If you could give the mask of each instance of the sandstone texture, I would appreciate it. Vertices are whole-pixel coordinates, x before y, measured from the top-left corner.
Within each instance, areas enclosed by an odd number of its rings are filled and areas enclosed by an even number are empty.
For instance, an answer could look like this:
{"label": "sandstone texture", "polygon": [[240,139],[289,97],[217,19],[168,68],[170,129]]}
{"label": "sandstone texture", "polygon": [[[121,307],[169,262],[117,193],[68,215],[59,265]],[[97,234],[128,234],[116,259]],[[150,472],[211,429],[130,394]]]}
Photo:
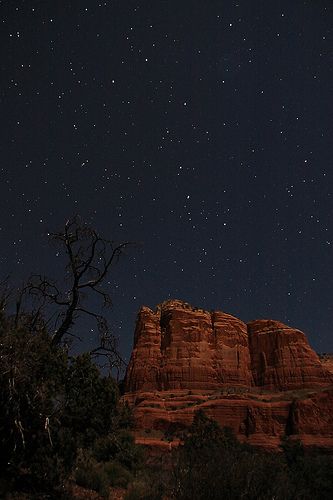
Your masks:
{"label": "sandstone texture", "polygon": [[308,446],[318,446],[333,449],[333,376],[330,363],[322,361],[309,345],[304,333],[277,321],[269,320],[258,320],[246,324],[237,318],[223,312],[215,311],[211,312],[196,308],[181,300],[170,300],[159,305],[155,311],[143,306],[139,311],[134,338],[134,347],[126,375],[124,400],[134,409],[138,442],[155,443],[171,436],[176,440],[182,431],[191,424],[195,411],[200,409],[223,425],[231,427],[240,439],[256,445],[272,448],[279,447],[283,434],[298,437]]}
{"label": "sandstone texture", "polygon": [[249,386],[253,384],[250,362],[250,354],[248,344],[247,325],[240,320],[222,312],[210,312],[195,308],[186,303],[174,300],[166,302],[157,307],[155,312],[146,307],[142,307],[139,313],[135,333],[133,351],[126,375],[126,391],[132,392],[142,390],[199,389],[212,389],[217,388],[224,384],[229,384]]}
{"label": "sandstone texture", "polygon": [[320,356],[320,360],[323,367],[332,374],[333,374],[333,354],[332,354],[325,353]]}
{"label": "sandstone texture", "polygon": [[322,365],[319,358],[315,352],[311,349],[303,332],[289,327],[280,322],[269,320],[261,320],[248,323],[248,336],[251,359],[251,366],[255,384],[264,388],[274,390],[283,390],[322,386],[329,382],[330,376]]}

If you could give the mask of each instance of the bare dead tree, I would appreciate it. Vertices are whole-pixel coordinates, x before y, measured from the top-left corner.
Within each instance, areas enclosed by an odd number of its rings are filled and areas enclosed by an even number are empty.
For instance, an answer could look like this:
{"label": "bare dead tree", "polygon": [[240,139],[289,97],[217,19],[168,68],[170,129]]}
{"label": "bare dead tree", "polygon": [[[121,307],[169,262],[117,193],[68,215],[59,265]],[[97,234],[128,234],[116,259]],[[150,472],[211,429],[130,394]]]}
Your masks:
{"label": "bare dead tree", "polygon": [[79,316],[86,315],[95,320],[99,334],[99,345],[90,352],[94,356],[105,356],[112,361],[113,367],[121,368],[122,361],[117,349],[115,336],[111,334],[106,318],[92,310],[86,304],[92,296],[97,296],[101,301],[103,307],[111,306],[111,299],[108,291],[104,289],[107,276],[113,266],[131,243],[127,242],[117,244],[98,235],[94,229],[86,225],[77,216],[66,221],[63,231],[49,234],[52,240],[63,249],[67,258],[67,264],[65,270],[65,285],[61,285],[57,282],[41,275],[32,275],[17,301],[16,318],[20,316],[22,308],[23,297],[28,296],[33,305],[30,309],[30,322],[38,322],[47,309],[49,315],[45,324],[52,332],[52,341],[54,345],[60,345],[68,336],[75,337],[72,329]]}

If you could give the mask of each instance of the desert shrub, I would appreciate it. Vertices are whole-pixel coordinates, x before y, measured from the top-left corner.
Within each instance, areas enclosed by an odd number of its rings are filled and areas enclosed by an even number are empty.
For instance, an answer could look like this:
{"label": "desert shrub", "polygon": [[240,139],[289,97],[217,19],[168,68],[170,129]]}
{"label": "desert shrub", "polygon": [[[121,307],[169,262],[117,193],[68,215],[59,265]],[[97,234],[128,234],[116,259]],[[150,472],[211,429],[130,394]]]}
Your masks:
{"label": "desert shrub", "polygon": [[103,436],[115,430],[116,425],[117,411],[117,407],[119,396],[118,388],[114,380],[110,377],[102,377],[97,367],[91,360],[89,354],[85,354],[75,358],[69,366],[66,381],[66,403],[62,417],[62,421],[65,426],[70,428],[77,440],[80,447],[90,447],[98,437]]}
{"label": "desert shrub", "polygon": [[116,461],[130,470],[134,470],[140,467],[143,462],[143,451],[141,447],[135,444],[133,436],[125,429],[119,429],[118,431],[96,439],[96,440],[92,448],[93,453],[96,460],[105,462],[112,461]]}
{"label": "desert shrub", "polygon": [[81,449],[78,454],[74,476],[76,483],[80,486],[94,490],[101,494],[103,496],[107,496],[110,486],[126,488],[129,482],[133,480],[133,477],[130,471],[117,462],[100,462],[96,460],[90,451]]}
{"label": "desert shrub", "polygon": [[90,453],[85,450],[79,450],[74,476],[75,480],[78,485],[86,488],[95,490],[104,496],[108,493],[109,481],[106,473],[102,464],[98,462],[92,457]]}

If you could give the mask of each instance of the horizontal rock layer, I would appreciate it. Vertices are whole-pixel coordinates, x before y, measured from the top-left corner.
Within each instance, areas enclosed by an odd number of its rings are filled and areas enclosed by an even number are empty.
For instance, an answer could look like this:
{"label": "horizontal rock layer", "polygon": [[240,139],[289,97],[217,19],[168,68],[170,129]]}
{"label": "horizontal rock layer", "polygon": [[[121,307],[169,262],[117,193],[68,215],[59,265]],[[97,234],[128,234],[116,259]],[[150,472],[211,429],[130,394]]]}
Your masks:
{"label": "horizontal rock layer", "polygon": [[152,443],[156,446],[160,440],[162,445],[172,435],[175,442],[185,428],[190,426],[195,412],[202,409],[208,417],[215,419],[221,426],[231,427],[241,441],[268,449],[275,449],[279,447],[282,438],[286,435],[301,440],[305,446],[324,448],[333,451],[333,388],[304,392],[287,391],[280,393],[250,393],[246,394],[228,393],[220,394],[216,391],[206,392],[177,390],[172,392],[168,391],[129,393],[123,397],[134,410],[137,441],[148,445]]}

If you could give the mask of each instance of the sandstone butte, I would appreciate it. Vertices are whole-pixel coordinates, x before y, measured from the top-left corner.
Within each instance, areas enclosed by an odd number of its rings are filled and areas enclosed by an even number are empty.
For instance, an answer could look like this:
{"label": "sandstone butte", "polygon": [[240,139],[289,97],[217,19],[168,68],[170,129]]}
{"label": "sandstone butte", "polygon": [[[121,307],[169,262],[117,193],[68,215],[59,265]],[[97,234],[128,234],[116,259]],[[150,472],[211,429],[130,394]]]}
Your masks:
{"label": "sandstone butte", "polygon": [[195,412],[200,409],[223,426],[231,427],[241,441],[271,449],[277,449],[284,435],[300,439],[306,447],[316,446],[333,451],[333,357],[324,356],[322,361],[309,345],[305,335],[301,331],[272,320],[257,320],[246,324],[239,319],[223,312],[199,309],[179,300],[169,300],[159,305],[155,311],[143,306],[139,312],[135,331],[134,346],[126,374],[124,400],[133,408],[136,425],[136,442],[168,449],[178,444],[180,433],[191,424]]}

